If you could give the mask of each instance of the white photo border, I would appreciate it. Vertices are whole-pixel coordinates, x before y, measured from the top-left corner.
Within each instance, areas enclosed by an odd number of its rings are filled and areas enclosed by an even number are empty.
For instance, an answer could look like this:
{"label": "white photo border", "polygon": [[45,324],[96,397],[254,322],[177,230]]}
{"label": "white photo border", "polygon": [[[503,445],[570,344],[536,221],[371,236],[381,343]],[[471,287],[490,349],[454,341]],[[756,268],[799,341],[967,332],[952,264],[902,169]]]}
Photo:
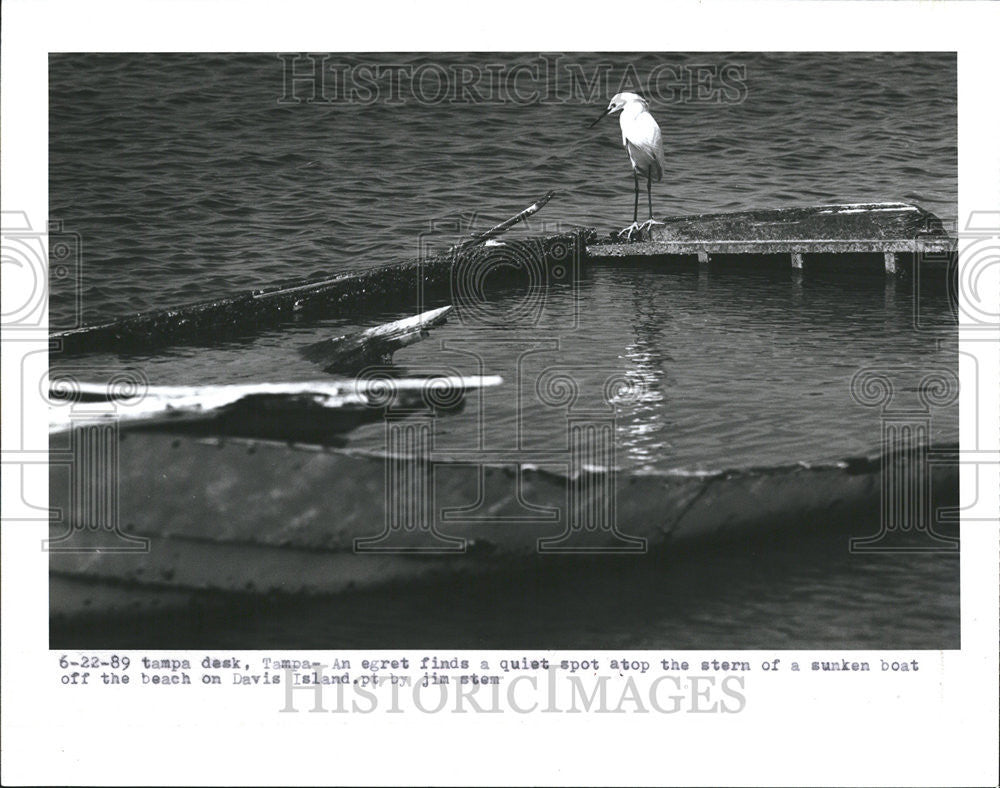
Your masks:
{"label": "white photo border", "polygon": [[[944,652],[844,652],[855,659],[909,658],[918,653],[924,672],[908,676],[878,675],[862,679],[777,673],[747,687],[748,707],[736,715],[578,714],[280,714],[282,696],[198,687],[151,692],[105,692],[99,697],[59,685],[56,657],[48,648],[48,556],[38,548],[48,531],[45,523],[4,523],[2,530],[3,784],[460,784],[473,783],[754,785],[988,785],[997,781],[998,534],[996,521],[963,526],[961,567],[962,647]],[[39,227],[48,220],[48,54],[79,51],[612,51],[954,51],[958,53],[960,226],[974,210],[999,210],[1000,170],[998,94],[1000,5],[986,2],[816,2],[802,1],[633,3],[628,7],[509,2],[500,7],[451,2],[334,5],[320,2],[4,2],[1,53],[2,209],[25,211]],[[962,444],[997,453],[1000,330],[973,344],[962,333]],[[12,394],[24,353],[46,346],[42,336],[15,338],[4,331],[2,422],[4,450],[22,426],[44,432],[47,419],[43,400],[20,403]],[[1000,493],[996,466],[980,478],[979,496],[996,503]],[[784,653],[739,652],[754,664]],[[978,400],[978,436],[967,411]],[[972,480],[962,471],[963,502]],[[995,270],[984,284],[997,291]],[[194,662],[211,652],[190,652]],[[359,660],[372,654],[342,652]],[[971,359],[978,363],[978,391]],[[46,488],[32,494],[45,501]]]}

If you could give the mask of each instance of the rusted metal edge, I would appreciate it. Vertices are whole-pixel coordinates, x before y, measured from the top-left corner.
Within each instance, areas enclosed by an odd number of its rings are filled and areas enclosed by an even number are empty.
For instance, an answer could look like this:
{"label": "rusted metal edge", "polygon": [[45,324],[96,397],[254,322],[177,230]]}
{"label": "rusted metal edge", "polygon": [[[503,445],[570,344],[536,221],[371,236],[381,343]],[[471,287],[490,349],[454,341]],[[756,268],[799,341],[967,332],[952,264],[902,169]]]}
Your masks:
{"label": "rusted metal edge", "polygon": [[[540,540],[565,538],[568,526],[561,519],[545,523],[524,518],[523,500],[566,505],[567,495],[580,495],[581,502],[597,506],[607,488],[597,483],[573,489],[569,477],[524,467],[517,483],[482,485],[477,475],[443,472],[436,478],[431,527],[407,536],[402,529],[387,531],[393,498],[384,495],[386,458],[338,451],[312,452],[275,444],[257,444],[253,453],[240,441],[210,442],[150,434],[131,437],[121,445],[120,522],[129,523],[127,536],[98,527],[70,504],[69,469],[62,467],[51,483],[52,506],[66,518],[50,522],[50,569],[59,575],[93,582],[111,581],[170,589],[336,593],[349,587],[344,578],[366,586],[415,577],[428,560],[453,570],[466,559],[483,569],[501,560],[536,560]],[[588,547],[609,552],[620,545],[621,534],[646,540],[649,550],[668,549],[681,541],[726,538],[764,530],[824,528],[836,521],[846,524],[878,520],[881,470],[887,459],[903,455],[890,453],[809,467],[800,464],[702,474],[615,474],[612,483],[618,491],[618,528],[573,532],[578,556]],[[478,511],[505,520],[507,526],[487,532],[475,518],[447,520],[442,516],[450,507],[466,510],[479,493]],[[957,469],[947,463],[932,479],[935,499],[950,503],[958,494]],[[379,539],[408,540],[410,551],[356,549]],[[110,551],[116,542],[139,537],[155,549]],[[414,542],[434,548],[423,553],[412,548]],[[609,472],[603,471],[587,475],[594,483]],[[486,475],[503,473],[501,467],[485,467]],[[101,477],[91,476],[85,482],[99,486]]]}
{"label": "rusted metal edge", "polygon": [[491,286],[522,280],[525,266],[556,264],[568,268],[567,263],[582,261],[587,230],[542,237],[532,237],[472,247],[459,252],[428,257],[352,273],[298,280],[207,301],[143,313],[51,334],[52,349],[63,357],[94,352],[147,352],[178,344],[210,344],[226,338],[257,334],[261,331],[304,320],[361,315],[374,311],[399,311],[451,302],[462,288],[478,278],[474,272],[489,269]]}

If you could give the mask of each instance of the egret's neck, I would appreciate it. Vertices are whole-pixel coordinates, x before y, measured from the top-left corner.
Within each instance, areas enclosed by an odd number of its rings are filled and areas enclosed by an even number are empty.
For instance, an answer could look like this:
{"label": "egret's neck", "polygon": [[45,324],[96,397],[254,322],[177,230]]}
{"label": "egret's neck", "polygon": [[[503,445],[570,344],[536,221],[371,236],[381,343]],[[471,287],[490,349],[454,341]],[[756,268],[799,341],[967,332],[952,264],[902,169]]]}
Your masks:
{"label": "egret's neck", "polygon": [[620,123],[623,125],[633,120],[641,114],[648,110],[644,102],[636,100],[626,103],[621,112],[620,117]]}

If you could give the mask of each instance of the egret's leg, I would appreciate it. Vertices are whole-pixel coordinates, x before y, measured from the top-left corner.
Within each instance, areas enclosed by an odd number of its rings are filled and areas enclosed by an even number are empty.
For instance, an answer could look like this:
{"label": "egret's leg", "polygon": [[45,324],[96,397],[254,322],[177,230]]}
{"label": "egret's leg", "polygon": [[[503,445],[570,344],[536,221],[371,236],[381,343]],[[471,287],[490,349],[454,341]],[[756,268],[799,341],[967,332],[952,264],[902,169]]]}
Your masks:
{"label": "egret's leg", "polygon": [[649,218],[640,227],[641,230],[649,229],[653,224],[664,224],[655,220],[653,216],[651,197],[651,176],[647,174],[647,195],[649,211]]}
{"label": "egret's leg", "polygon": [[634,180],[634,206],[633,221],[631,225],[618,233],[619,237],[631,241],[634,234],[639,233],[641,236],[640,227],[637,220],[639,196],[639,179],[637,170],[633,170]]}
{"label": "egret's leg", "polygon": [[635,199],[634,204],[634,209],[633,224],[637,224],[637,219],[639,195],[639,184],[638,173],[634,170],[633,172],[634,176],[634,195]]}

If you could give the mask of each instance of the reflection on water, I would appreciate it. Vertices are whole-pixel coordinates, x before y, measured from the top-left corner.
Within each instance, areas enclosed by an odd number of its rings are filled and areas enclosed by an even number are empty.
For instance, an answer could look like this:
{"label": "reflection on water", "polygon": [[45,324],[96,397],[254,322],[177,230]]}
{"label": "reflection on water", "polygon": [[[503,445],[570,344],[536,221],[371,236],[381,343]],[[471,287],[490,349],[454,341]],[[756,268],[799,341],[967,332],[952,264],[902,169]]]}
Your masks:
{"label": "reflection on water", "polygon": [[[940,270],[923,277],[919,306],[914,300],[911,280],[894,281],[864,273],[848,277],[818,273],[797,278],[787,269],[698,271],[696,267],[637,264],[597,265],[575,287],[545,288],[538,322],[494,324],[464,317],[461,307],[425,340],[395,353],[395,363],[408,373],[500,374],[505,384],[472,396],[464,412],[436,420],[435,447],[445,455],[450,448],[556,448],[566,445],[567,416],[582,411],[609,413],[609,393],[617,422],[617,467],[629,470],[711,470],[833,461],[880,452],[880,410],[860,404],[851,394],[851,379],[863,367],[887,371],[894,380],[894,408],[921,407],[918,393],[928,372],[957,369],[953,318]],[[173,349],[151,357],[90,357],[72,364],[87,363],[97,377],[124,365],[140,368],[154,385],[321,379],[322,373],[295,349],[355,326],[326,321],[295,326],[240,342],[206,348]],[[957,403],[932,410],[932,437],[938,443],[957,441]],[[359,428],[350,438],[353,447],[380,450],[385,434],[380,424]],[[513,291],[497,300],[515,311],[525,292]],[[398,317],[400,313],[372,315],[367,325]],[[921,330],[913,329],[919,311]]]}

